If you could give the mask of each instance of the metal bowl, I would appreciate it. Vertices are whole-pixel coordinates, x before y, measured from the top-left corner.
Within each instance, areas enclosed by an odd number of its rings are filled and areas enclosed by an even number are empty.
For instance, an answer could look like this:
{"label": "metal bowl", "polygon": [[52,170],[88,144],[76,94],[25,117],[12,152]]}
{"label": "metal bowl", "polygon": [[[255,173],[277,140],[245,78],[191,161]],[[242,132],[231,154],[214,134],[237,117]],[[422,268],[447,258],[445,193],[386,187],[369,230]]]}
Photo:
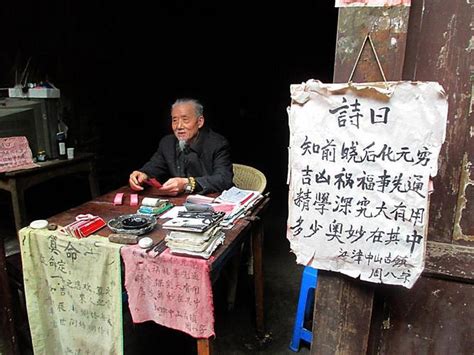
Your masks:
{"label": "metal bowl", "polygon": [[110,229],[116,233],[123,233],[128,234],[141,235],[150,232],[155,227],[157,222],[155,217],[151,216],[136,214],[129,214],[127,215],[122,215],[108,221],[107,225]]}
{"label": "metal bowl", "polygon": [[123,219],[121,221],[123,228],[128,229],[139,229],[148,226],[151,222],[146,218],[142,216],[132,216]]}

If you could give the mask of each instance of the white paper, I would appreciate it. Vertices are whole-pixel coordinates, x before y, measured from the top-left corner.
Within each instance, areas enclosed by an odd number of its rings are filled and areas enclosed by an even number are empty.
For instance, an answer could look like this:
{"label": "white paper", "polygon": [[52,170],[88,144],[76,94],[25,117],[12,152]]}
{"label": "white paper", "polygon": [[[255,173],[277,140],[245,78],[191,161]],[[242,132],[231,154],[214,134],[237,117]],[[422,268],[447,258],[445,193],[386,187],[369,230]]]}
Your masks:
{"label": "white paper", "polygon": [[179,212],[186,211],[186,207],[184,206],[175,206],[158,217],[161,219],[172,218],[177,218]]}
{"label": "white paper", "polygon": [[247,203],[251,199],[256,197],[259,195],[259,191],[247,190],[241,189],[234,186],[227,190],[223,191],[215,200],[217,202],[224,202],[238,204],[243,204]]}
{"label": "white paper", "polygon": [[287,236],[298,263],[326,270],[336,271],[371,282],[402,285],[410,289],[423,270],[426,235],[429,176],[436,176],[438,155],[445,137],[447,102],[443,89],[438,83],[422,82],[383,83],[342,85],[338,84],[325,84],[311,79],[306,83],[291,86],[292,102],[289,112],[290,140],[289,179],[289,212]]}

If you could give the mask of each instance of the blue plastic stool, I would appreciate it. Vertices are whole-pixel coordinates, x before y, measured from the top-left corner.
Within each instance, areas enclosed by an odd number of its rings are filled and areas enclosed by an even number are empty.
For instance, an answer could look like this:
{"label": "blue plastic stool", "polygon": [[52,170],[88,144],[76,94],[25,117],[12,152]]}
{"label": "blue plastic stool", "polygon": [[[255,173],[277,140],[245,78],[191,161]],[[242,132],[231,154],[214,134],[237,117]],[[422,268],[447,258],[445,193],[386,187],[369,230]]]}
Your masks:
{"label": "blue plastic stool", "polygon": [[304,328],[304,321],[310,317],[313,307],[314,293],[317,283],[318,270],[309,266],[305,266],[302,277],[297,310],[292,339],[291,343],[289,347],[292,351],[299,352],[300,341],[303,340],[311,344],[312,340],[312,331]]}

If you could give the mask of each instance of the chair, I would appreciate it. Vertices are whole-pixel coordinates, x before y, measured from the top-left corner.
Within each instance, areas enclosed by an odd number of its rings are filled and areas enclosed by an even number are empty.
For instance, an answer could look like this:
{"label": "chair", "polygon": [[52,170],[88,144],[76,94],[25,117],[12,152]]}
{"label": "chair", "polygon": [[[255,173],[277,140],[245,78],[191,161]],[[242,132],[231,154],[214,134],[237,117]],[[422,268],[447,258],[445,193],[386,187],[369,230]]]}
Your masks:
{"label": "chair", "polygon": [[316,285],[317,287],[318,270],[309,266],[305,266],[302,277],[300,289],[299,298],[296,315],[294,326],[292,339],[289,347],[292,351],[297,352],[299,351],[300,341],[303,340],[311,344],[312,342],[312,330],[305,328],[305,321],[310,318],[314,305],[314,296]]}
{"label": "chair", "polygon": [[236,187],[247,190],[252,190],[259,191],[261,194],[265,190],[267,181],[265,176],[262,172],[257,169],[250,166],[239,164],[233,164],[233,169],[234,175],[233,182]]}

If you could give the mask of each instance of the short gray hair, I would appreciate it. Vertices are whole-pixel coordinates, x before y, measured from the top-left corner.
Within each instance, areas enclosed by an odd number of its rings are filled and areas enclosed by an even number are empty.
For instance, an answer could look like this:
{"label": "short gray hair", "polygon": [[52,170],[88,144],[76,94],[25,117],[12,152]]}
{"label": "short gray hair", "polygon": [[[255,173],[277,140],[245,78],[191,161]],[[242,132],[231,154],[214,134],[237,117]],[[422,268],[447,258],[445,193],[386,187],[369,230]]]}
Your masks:
{"label": "short gray hair", "polygon": [[203,115],[204,108],[203,106],[198,100],[190,98],[181,98],[179,99],[178,99],[173,103],[171,108],[173,109],[176,106],[182,104],[190,103],[194,105],[195,111],[196,116],[199,117]]}

